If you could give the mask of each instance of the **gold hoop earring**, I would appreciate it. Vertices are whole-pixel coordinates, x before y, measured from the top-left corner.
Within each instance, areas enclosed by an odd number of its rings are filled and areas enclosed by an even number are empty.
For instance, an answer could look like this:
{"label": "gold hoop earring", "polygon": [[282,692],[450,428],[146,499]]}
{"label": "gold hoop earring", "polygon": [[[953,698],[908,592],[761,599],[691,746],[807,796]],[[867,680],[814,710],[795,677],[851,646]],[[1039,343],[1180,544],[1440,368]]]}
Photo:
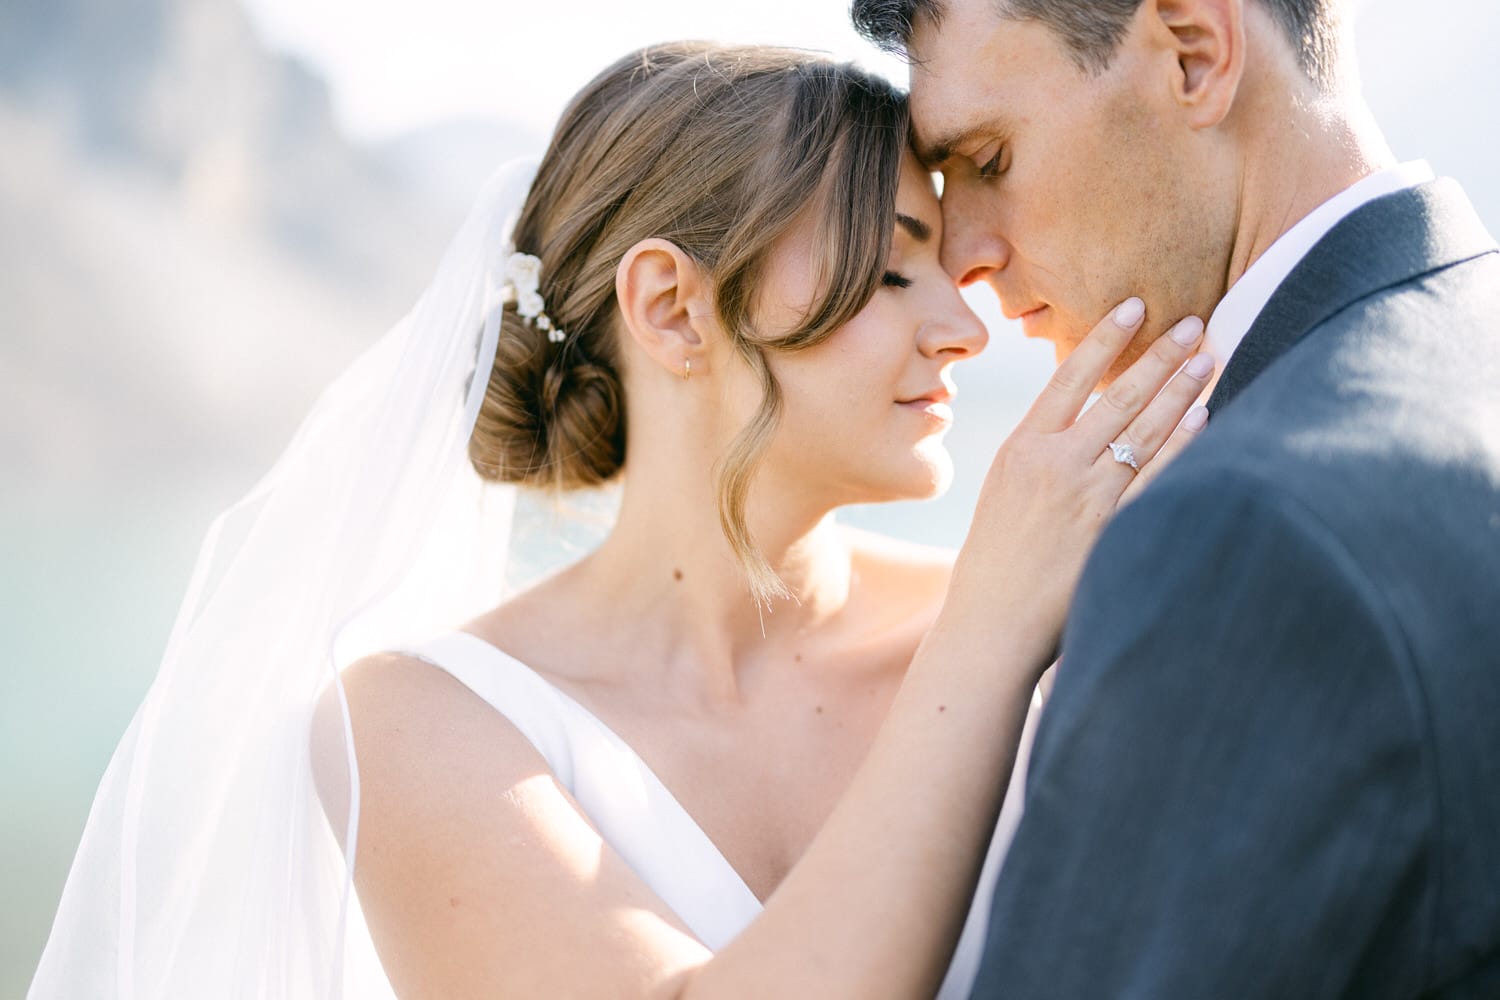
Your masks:
{"label": "gold hoop earring", "polygon": [[685,381],[689,380],[691,376],[691,359],[684,359],[684,370],[683,377]]}

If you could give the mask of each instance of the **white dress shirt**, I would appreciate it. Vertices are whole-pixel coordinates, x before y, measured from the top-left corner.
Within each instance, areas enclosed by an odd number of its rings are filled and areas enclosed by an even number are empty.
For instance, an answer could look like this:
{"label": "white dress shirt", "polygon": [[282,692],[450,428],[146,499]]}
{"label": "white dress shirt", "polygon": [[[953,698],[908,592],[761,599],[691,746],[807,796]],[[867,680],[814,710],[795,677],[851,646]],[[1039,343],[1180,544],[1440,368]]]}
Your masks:
{"label": "white dress shirt", "polygon": [[1321,204],[1282,235],[1260,256],[1230,288],[1213,312],[1207,324],[1205,346],[1215,357],[1220,374],[1272,295],[1314,245],[1339,222],[1358,208],[1377,198],[1433,180],[1435,175],[1426,161],[1418,160],[1385,169],[1367,176]]}

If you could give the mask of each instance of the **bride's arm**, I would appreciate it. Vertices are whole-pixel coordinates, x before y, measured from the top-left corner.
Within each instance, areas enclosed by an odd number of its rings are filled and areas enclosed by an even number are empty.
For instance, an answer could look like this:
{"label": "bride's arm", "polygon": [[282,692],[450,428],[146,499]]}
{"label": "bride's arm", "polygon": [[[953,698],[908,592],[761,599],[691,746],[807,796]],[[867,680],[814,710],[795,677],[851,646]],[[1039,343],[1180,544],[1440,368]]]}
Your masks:
{"label": "bride's arm", "polygon": [[[919,651],[868,756],[830,818],[752,924],[717,954],[709,952],[596,832],[520,733],[476,697],[463,701],[472,717],[454,720],[449,677],[379,660],[353,668],[346,683],[363,781],[356,881],[369,926],[393,985],[403,999],[511,996],[702,997],[931,997],[955,944],[1009,775],[1032,688],[1053,654],[1069,597],[1091,541],[1131,480],[1131,471],[1109,458],[1104,446],[1122,436],[1150,460],[1205,382],[1184,373],[1148,404],[1193,348],[1164,337],[1083,418],[1075,420],[1092,387],[1134,332],[1106,319],[1066,362],[996,459],[946,606]],[[1003,544],[1011,571],[998,581],[968,579],[969,551]],[[423,709],[443,698],[448,714]]]}

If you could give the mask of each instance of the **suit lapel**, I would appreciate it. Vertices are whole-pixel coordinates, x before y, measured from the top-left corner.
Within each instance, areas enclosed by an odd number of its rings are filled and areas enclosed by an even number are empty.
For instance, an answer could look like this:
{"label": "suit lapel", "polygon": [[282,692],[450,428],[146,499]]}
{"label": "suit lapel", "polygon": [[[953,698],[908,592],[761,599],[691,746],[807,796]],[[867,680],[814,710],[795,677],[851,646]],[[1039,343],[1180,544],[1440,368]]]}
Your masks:
{"label": "suit lapel", "polygon": [[1498,250],[1457,182],[1445,178],[1373,200],[1345,217],[1314,246],[1271,297],[1227,365],[1207,406],[1216,413],[1283,353],[1319,325],[1361,298],[1432,272]]}

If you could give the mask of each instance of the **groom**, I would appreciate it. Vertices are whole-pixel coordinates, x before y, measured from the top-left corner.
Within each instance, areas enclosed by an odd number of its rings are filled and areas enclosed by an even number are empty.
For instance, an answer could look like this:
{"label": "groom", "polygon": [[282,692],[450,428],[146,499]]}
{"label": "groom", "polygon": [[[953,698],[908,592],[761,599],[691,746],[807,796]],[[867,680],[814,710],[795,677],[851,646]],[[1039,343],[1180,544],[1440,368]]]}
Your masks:
{"label": "groom", "polygon": [[1104,531],[1081,581],[1063,642],[1063,662],[1035,744],[1022,823],[1000,877],[975,997],[1022,998],[1500,997],[1500,254],[1457,184],[1394,159],[1358,93],[1345,0],[854,0],[854,19],[870,38],[910,55],[914,132],[919,154],[944,174],[944,261],[953,274],[993,286],[1007,314],[1066,355],[1101,314],[1133,293],[1148,301],[1148,328],[1126,361],[1182,314],[1203,314],[1223,373],[1209,400],[1213,418],[1202,438]]}

